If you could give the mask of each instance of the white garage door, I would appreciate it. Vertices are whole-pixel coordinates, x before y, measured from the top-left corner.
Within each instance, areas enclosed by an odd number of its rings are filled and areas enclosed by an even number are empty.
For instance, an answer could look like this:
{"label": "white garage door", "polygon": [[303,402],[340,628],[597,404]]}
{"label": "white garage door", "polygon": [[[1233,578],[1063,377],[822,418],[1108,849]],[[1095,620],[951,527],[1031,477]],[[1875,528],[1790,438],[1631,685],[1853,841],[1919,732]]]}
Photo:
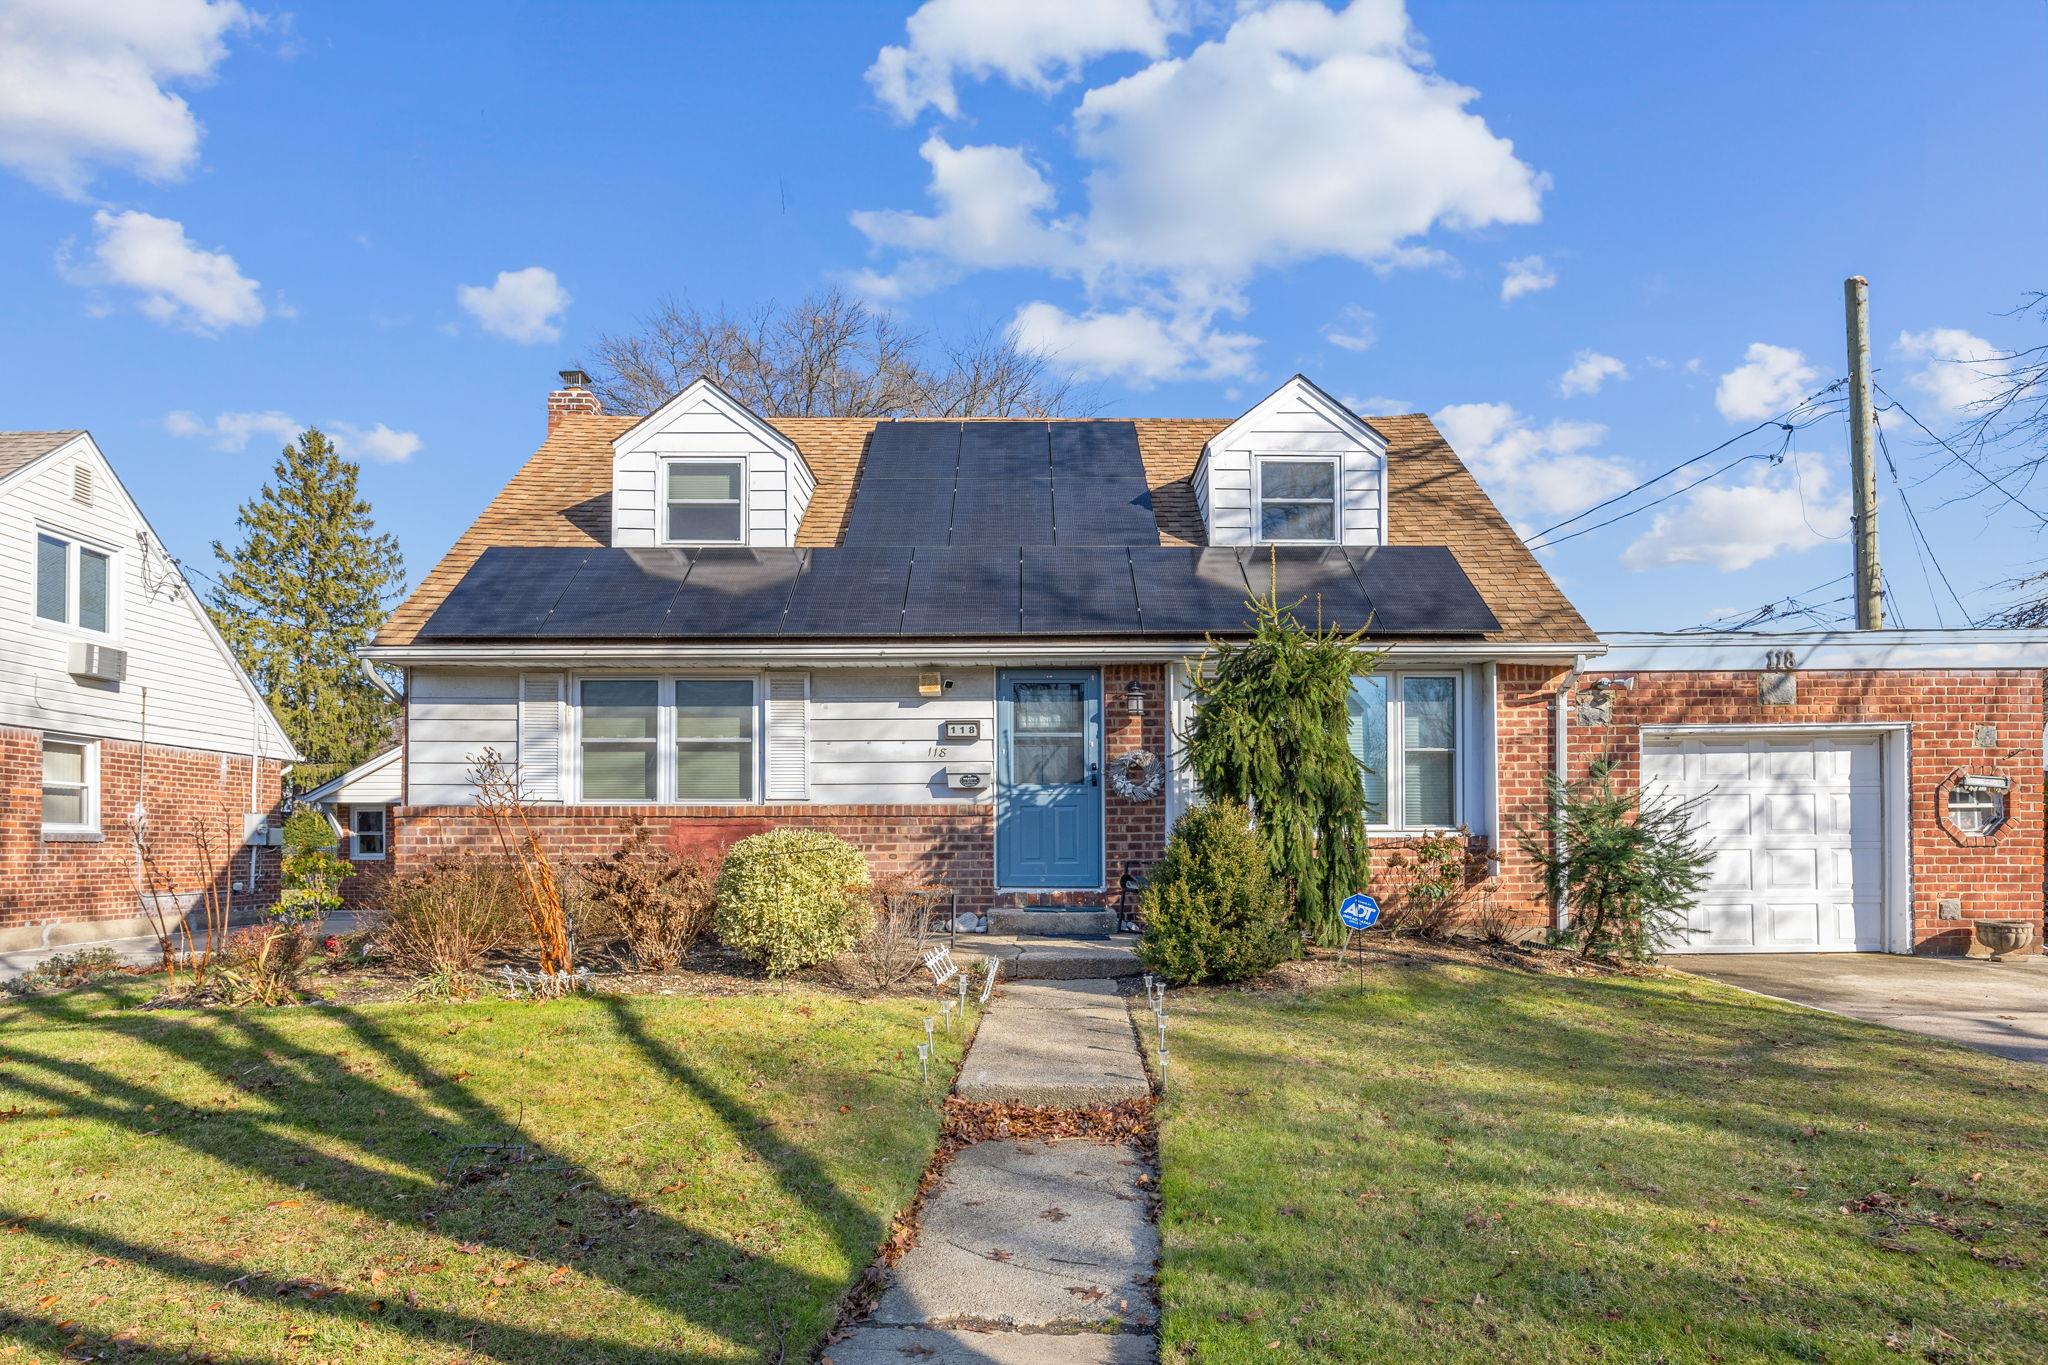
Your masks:
{"label": "white garage door", "polygon": [[1858,951],[1884,948],[1882,887],[1884,834],[1880,742],[1876,737],[1737,737],[1644,737],[1643,780],[1698,802],[1699,836],[1712,855],[1709,881],[1690,913],[1684,942],[1670,945],[1674,951],[1728,952]]}

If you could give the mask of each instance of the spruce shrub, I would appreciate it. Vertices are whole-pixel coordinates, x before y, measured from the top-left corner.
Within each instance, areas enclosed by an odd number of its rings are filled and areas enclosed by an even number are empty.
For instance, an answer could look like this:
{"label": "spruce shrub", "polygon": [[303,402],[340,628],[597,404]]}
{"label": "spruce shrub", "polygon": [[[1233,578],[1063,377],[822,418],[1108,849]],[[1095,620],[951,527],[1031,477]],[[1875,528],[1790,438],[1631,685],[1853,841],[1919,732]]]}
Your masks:
{"label": "spruce shrub", "polygon": [[826,830],[788,827],[744,838],[732,846],[717,877],[715,931],[722,943],[761,965],[770,976],[782,976],[832,959],[854,946],[868,927],[873,916],[864,892],[871,878],[862,852]]}
{"label": "spruce shrub", "polygon": [[1190,810],[1176,824],[1164,858],[1155,869],[1141,900],[1144,928],[1137,955],[1150,971],[1175,984],[1239,981],[1259,974],[1297,953],[1299,941],[1286,888],[1270,872],[1262,843],[1244,806],[1219,801]]}

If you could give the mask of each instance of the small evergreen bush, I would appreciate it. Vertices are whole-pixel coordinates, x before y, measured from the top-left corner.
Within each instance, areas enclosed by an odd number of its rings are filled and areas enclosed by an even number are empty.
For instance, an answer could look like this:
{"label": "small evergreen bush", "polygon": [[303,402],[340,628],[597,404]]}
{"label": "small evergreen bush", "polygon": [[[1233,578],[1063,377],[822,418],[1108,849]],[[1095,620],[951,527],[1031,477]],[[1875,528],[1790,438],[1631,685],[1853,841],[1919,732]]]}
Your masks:
{"label": "small evergreen bush", "polygon": [[341,881],[356,874],[353,866],[334,852],[339,839],[326,814],[304,805],[292,813],[285,823],[281,868],[282,890],[271,915],[276,922],[289,926],[316,923],[342,907]]}
{"label": "small evergreen bush", "polygon": [[1262,843],[1244,806],[1218,801],[1191,810],[1177,822],[1163,860],[1156,867],[1141,900],[1143,931],[1137,955],[1150,971],[1175,984],[1236,981],[1257,975],[1297,953],[1299,941],[1286,888],[1271,875]]}
{"label": "small evergreen bush", "polygon": [[872,913],[864,892],[871,878],[861,851],[836,836],[819,829],[787,827],[742,839],[729,850],[716,882],[716,934],[722,942],[763,967],[772,977],[831,960],[854,946],[871,923]]}

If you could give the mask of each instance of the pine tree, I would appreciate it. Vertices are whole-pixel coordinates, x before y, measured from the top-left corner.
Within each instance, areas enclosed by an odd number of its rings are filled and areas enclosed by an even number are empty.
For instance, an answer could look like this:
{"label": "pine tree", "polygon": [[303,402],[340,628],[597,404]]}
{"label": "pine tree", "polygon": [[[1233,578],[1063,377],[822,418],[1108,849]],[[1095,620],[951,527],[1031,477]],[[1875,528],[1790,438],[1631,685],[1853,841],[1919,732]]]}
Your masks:
{"label": "pine tree", "polygon": [[306,790],[369,758],[391,742],[397,708],[363,673],[353,651],[367,645],[404,588],[404,565],[395,536],[375,532],[370,506],[358,493],[359,466],[338,454],[324,434],[311,427],[282,451],[269,482],[238,510],[239,542],[231,552],[216,540],[212,549],[223,570],[208,604],[210,615],[306,761],[294,767],[293,785]]}
{"label": "pine tree", "polygon": [[1188,760],[1204,798],[1250,807],[1273,874],[1293,887],[1297,925],[1319,943],[1336,944],[1344,935],[1338,912],[1344,898],[1364,887],[1369,864],[1363,779],[1347,740],[1347,709],[1354,675],[1371,674],[1380,656],[1357,647],[1360,634],[1304,625],[1294,615],[1301,602],[1284,608],[1272,593],[1249,601],[1256,627],[1244,644],[1215,640],[1193,681],[1195,709],[1188,739]]}

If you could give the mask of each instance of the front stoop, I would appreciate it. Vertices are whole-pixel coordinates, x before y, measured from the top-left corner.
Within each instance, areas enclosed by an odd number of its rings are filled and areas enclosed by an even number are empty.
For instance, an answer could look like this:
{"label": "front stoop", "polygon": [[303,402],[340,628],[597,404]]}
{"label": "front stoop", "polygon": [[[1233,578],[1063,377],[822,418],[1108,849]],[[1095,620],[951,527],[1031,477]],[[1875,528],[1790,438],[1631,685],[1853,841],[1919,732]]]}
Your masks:
{"label": "front stoop", "polygon": [[988,911],[988,929],[992,934],[1051,936],[1112,934],[1117,930],[1116,913],[1106,908],[1078,909],[1043,907],[997,907]]}
{"label": "front stoop", "polygon": [[999,959],[1002,977],[1007,980],[1104,980],[1141,974],[1142,968],[1135,954],[1137,935],[1116,933],[1105,939],[1081,939],[1031,934],[992,934],[961,937],[954,949],[956,955]]}

